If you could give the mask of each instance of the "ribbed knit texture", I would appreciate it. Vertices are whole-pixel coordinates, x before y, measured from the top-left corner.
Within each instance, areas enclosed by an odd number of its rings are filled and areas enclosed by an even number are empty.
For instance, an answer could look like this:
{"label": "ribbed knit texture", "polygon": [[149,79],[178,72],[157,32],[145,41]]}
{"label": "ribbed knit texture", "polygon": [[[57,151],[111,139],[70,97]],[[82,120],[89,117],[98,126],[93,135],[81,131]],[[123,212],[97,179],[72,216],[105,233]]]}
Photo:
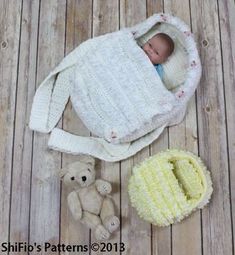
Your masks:
{"label": "ribbed knit texture", "polygon": [[157,139],[162,132],[165,126],[161,126],[153,131],[131,143],[127,143],[115,144],[109,143],[103,139],[94,137],[83,137],[74,135],[64,131],[58,128],[54,128],[51,133],[51,135],[48,144],[49,148],[59,151],[75,155],[84,154],[90,155],[105,161],[112,162],[116,162],[134,155],[144,147],[150,145],[153,141]]}
{"label": "ribbed knit texture", "polygon": [[100,39],[98,44],[90,46],[89,52],[84,60],[77,65],[74,89],[71,95],[71,99],[74,107],[85,124],[93,133],[110,141],[114,141],[127,136],[139,129],[144,128],[146,123],[150,123],[155,116],[169,113],[177,103],[174,95],[166,89],[154,67],[146,55],[136,43],[130,31],[119,31],[118,32],[107,35]]}
{"label": "ribbed knit texture", "polygon": [[[89,138],[82,140],[77,136],[80,146],[74,146],[72,135],[62,132],[54,132],[49,144],[51,148],[75,154],[81,153],[93,155],[109,161],[120,160],[133,155],[159,136],[165,126],[177,124],[183,119],[188,101],[193,94],[199,81],[201,73],[201,66],[196,46],[189,29],[181,20],[166,14],[155,14],[146,20],[130,28],[125,28],[119,31],[107,34],[85,41],[67,56],[62,61],[48,76],[37,89],[33,102],[29,126],[33,130],[47,133],[53,130],[60,118],[70,96],[75,110],[89,130],[101,139],[96,140]],[[144,52],[135,41],[145,33],[158,22],[171,24],[181,31],[181,36],[185,37],[185,46],[187,50],[187,73],[184,83],[173,93],[166,88],[157,73],[154,67]],[[92,140],[93,146],[100,149],[88,151],[85,144],[91,149],[88,139]],[[119,149],[109,145],[110,143],[118,145]],[[120,156],[120,147],[123,147],[124,153]],[[111,152],[107,155],[107,147]]]}
{"label": "ribbed knit texture", "polygon": [[136,208],[139,216],[155,225],[162,226],[167,226],[181,220],[197,208],[201,208],[208,203],[212,193],[212,184],[209,171],[207,171],[205,166],[199,157],[189,152],[172,149],[164,152],[161,152],[147,159],[133,168],[133,174],[130,179],[129,182],[128,190],[132,206]]}

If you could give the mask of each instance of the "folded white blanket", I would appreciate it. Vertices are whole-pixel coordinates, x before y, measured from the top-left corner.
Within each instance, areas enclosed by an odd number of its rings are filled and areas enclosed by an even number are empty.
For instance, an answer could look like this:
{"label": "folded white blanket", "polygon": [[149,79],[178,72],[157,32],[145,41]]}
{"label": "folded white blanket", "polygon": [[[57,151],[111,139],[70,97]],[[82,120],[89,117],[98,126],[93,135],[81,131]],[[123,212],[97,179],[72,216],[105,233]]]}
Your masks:
{"label": "folded white blanket", "polygon": [[[187,26],[177,18],[163,14],[156,14],[132,28],[126,28],[116,32],[110,33],[88,40],[83,43],[67,56],[62,61],[49,76],[45,79],[36,92],[33,102],[29,125],[32,130],[48,133],[52,131],[49,143],[49,147],[57,150],[74,154],[89,154],[107,161],[116,161],[129,157],[155,140],[160,134],[165,126],[179,123],[184,117],[187,102],[194,92],[200,78],[201,68],[196,46]],[[176,93],[168,91],[147,56],[137,44],[136,39],[146,32],[159,21],[169,23],[181,30],[184,36],[188,51],[188,58],[189,62],[186,80]],[[81,137],[70,134],[58,129],[53,129],[60,118],[70,96],[74,108],[83,122],[92,133],[99,138]]]}

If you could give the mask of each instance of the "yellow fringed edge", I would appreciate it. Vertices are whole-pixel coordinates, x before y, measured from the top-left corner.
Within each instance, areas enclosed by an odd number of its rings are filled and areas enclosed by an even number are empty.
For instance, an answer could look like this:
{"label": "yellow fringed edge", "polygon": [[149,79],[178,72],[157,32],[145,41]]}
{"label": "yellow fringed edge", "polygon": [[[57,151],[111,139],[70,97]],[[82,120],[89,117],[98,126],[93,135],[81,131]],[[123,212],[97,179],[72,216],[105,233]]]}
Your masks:
{"label": "yellow fringed edge", "polygon": [[132,206],[135,207],[140,217],[155,225],[162,226],[167,226],[183,219],[196,209],[201,208],[208,203],[213,190],[210,173],[206,168],[201,159],[197,156],[190,152],[176,149],[169,149],[148,158],[133,168],[133,174],[129,180],[128,191]]}

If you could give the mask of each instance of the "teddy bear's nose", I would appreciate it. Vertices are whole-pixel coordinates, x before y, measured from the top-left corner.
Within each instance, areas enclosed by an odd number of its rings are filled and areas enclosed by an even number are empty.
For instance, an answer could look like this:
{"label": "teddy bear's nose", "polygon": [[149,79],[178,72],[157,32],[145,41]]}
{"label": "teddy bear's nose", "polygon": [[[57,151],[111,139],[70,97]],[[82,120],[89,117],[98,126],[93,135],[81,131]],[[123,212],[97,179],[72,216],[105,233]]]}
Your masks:
{"label": "teddy bear's nose", "polygon": [[82,181],[85,182],[86,180],[86,176],[82,176]]}

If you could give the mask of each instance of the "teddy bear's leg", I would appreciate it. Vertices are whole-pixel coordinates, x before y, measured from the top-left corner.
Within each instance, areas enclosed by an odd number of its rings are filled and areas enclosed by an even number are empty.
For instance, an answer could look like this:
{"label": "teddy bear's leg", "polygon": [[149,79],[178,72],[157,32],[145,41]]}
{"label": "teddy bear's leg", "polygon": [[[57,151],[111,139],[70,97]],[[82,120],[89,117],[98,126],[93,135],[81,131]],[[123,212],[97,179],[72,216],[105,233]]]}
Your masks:
{"label": "teddy bear's leg", "polygon": [[100,215],[102,222],[106,229],[108,229],[109,232],[112,233],[119,227],[120,223],[120,222],[117,216],[115,216],[114,207],[113,201],[110,198],[106,197],[103,202]]}
{"label": "teddy bear's leg", "polygon": [[105,228],[102,224],[100,217],[99,217],[96,215],[86,211],[84,211],[83,214],[81,221],[81,222],[89,228],[93,230],[94,230],[95,236],[97,240],[105,240],[109,239],[110,235],[109,231],[106,229]]}

